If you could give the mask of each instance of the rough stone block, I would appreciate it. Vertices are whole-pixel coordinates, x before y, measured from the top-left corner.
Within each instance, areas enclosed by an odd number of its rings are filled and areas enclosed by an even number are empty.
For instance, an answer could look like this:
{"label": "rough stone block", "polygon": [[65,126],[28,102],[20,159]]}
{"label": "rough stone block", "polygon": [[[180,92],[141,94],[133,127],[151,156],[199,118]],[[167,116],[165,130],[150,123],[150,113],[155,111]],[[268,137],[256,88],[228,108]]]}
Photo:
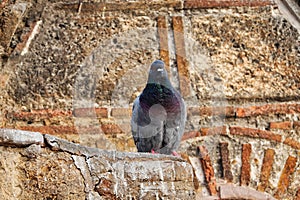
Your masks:
{"label": "rough stone block", "polygon": [[0,144],[2,145],[21,146],[28,146],[32,144],[37,144],[43,146],[44,146],[44,138],[42,134],[37,132],[31,132],[18,130],[10,129],[0,129]]}
{"label": "rough stone block", "polygon": [[231,184],[227,184],[225,185],[221,185],[220,188],[220,195],[221,199],[250,199],[269,200],[276,200],[270,195],[265,193],[259,192],[251,188],[246,187],[236,186]]}

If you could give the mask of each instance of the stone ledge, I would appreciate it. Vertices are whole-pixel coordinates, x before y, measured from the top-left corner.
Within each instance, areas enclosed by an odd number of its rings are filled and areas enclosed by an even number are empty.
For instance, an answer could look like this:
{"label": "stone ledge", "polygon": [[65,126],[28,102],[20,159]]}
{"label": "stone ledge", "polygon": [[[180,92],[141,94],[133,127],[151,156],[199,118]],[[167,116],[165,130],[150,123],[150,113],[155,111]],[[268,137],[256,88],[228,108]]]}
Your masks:
{"label": "stone ledge", "polygon": [[270,200],[276,200],[272,196],[266,193],[260,192],[257,191],[251,188],[247,187],[231,185],[232,184],[228,184],[224,185],[221,185],[220,188],[220,195],[221,199],[245,199],[243,198],[247,197],[247,199],[251,199]]}
{"label": "stone ledge", "polygon": [[20,147],[29,146],[33,144],[37,144],[43,146],[44,146],[44,140],[43,135],[37,132],[31,132],[18,130],[10,129],[0,129],[0,145],[5,146],[15,146]]}
{"label": "stone ledge", "polygon": [[[0,176],[0,183],[5,182],[13,178],[13,183],[5,184],[3,186],[5,194],[0,191],[0,196],[6,199],[10,199],[14,198],[21,199],[100,199],[153,199],[153,197],[165,198],[194,199],[195,195],[192,166],[181,158],[177,157],[159,154],[120,152],[112,150],[105,150],[83,146],[49,135],[43,135],[39,133],[9,129],[0,129],[0,157],[1,155],[0,163],[3,167],[3,170],[12,173],[6,173]],[[18,187],[18,193],[15,187]]]}

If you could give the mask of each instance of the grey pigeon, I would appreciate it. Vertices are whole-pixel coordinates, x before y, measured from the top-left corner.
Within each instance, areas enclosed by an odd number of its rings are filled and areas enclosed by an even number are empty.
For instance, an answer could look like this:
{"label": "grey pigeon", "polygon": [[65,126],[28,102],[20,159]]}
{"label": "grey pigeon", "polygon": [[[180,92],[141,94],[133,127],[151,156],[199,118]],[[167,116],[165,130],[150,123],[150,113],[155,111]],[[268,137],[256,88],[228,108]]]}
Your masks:
{"label": "grey pigeon", "polygon": [[184,130],[186,115],[186,111],[185,104],[179,92],[175,90],[170,81],[163,61],[157,60],[151,64],[147,84],[142,93],[134,101],[132,114],[131,125],[132,133],[138,152],[147,152],[178,155],[176,151],[180,143]]}

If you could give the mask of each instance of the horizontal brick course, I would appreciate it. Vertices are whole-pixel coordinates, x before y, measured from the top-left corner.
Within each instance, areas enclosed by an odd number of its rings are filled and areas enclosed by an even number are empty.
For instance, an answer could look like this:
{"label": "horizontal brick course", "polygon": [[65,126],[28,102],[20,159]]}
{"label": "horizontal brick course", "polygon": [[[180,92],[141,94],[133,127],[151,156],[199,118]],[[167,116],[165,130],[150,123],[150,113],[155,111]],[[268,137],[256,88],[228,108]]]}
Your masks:
{"label": "horizontal brick course", "polygon": [[116,124],[102,124],[101,127],[102,131],[106,134],[120,134],[125,132]]}
{"label": "horizontal brick course", "polygon": [[300,144],[299,140],[294,139],[290,137],[287,137],[284,141],[283,143],[290,146],[295,149],[300,150]]}
{"label": "horizontal brick course", "polygon": [[228,117],[233,117],[235,116],[235,112],[234,107],[230,106],[226,107],[218,107],[220,106],[214,107],[207,106],[205,107],[188,107],[188,116],[209,116],[216,115]]}
{"label": "horizontal brick course", "polygon": [[198,137],[201,135],[199,131],[188,131],[190,132],[185,132],[182,138],[182,141],[185,140],[193,138]]}
{"label": "horizontal brick course", "polygon": [[22,127],[17,127],[18,129],[23,130],[35,132],[39,132],[45,134],[59,135],[60,134],[77,134],[77,131],[75,126],[20,126]]}
{"label": "horizontal brick course", "polygon": [[185,8],[212,8],[225,7],[229,7],[248,6],[260,6],[273,5],[274,3],[274,1],[270,0],[185,0],[184,5]]}
{"label": "horizontal brick course", "polygon": [[236,108],[236,116],[239,117],[252,117],[260,115],[280,114],[287,114],[300,113],[300,104],[264,104],[266,105],[256,106],[244,107],[240,107]]}
{"label": "horizontal brick course", "polygon": [[278,142],[281,142],[282,136],[274,133],[270,131],[255,129],[251,128],[237,127],[230,127],[230,134],[235,135],[246,136],[250,137],[257,138],[265,139]]}
{"label": "horizontal brick course", "polygon": [[218,127],[213,127],[201,128],[200,130],[201,136],[215,135],[218,134],[223,135],[227,135],[226,126],[222,126]]}
{"label": "horizontal brick course", "polygon": [[111,116],[117,118],[130,118],[132,113],[132,108],[112,108],[111,111]]}
{"label": "horizontal brick course", "polygon": [[[177,0],[155,1],[148,1],[144,0],[146,1],[126,2],[116,2],[112,3],[106,2],[101,2],[97,3],[97,2],[92,3],[88,2],[82,2],[80,7],[81,7],[80,11],[83,12],[93,12],[114,11],[121,11],[136,10],[155,9],[159,9],[163,7],[175,8],[180,9],[182,6],[181,0]],[[78,12],[79,4],[77,3],[60,3],[62,4],[58,4],[56,8],[59,9],[70,10],[68,11]]]}
{"label": "horizontal brick course", "polygon": [[270,122],[270,129],[277,129],[288,130],[292,129],[293,126],[291,121],[287,121],[283,122]]}
{"label": "horizontal brick course", "polygon": [[84,118],[89,117],[94,117],[92,116],[96,115],[96,117],[103,118],[107,118],[108,116],[108,109],[106,108],[100,107],[102,108],[78,108],[73,110],[73,116],[76,117],[80,117]]}
{"label": "horizontal brick course", "polygon": [[58,110],[46,109],[42,109],[40,110],[25,111],[13,112],[9,112],[6,117],[14,120],[25,121],[29,121],[33,119],[39,119],[39,120],[51,118],[56,117],[70,117],[72,116],[72,112],[68,110]]}

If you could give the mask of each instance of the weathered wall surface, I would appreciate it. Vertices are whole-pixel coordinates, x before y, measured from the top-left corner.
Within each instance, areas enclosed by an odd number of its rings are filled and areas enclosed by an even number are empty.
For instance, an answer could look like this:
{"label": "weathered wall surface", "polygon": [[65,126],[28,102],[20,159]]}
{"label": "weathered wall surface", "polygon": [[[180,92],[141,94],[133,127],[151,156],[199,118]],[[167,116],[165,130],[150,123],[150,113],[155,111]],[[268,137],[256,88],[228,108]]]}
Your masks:
{"label": "weathered wall surface", "polygon": [[146,154],[140,153],[125,153],[114,151],[109,151],[81,146],[49,135],[42,135],[38,133],[6,129],[0,129],[1,178],[0,176],[1,189],[0,194],[2,199],[114,199],[153,199],[160,198],[183,199],[191,199],[195,198],[192,166],[181,159],[171,156]]}
{"label": "weathered wall surface", "polygon": [[[204,145],[208,150],[215,179],[219,182],[226,181],[237,185],[250,187],[258,191],[266,192],[279,199],[297,199],[300,194],[299,182],[300,172],[300,128],[299,121],[300,108],[299,95],[300,83],[299,14],[299,9],[295,1],[200,1],[191,0],[145,1],[57,1],[12,1],[4,0],[0,2],[1,23],[0,36],[0,55],[1,73],[0,94],[2,127],[7,127],[40,132],[55,135],[93,147],[126,151],[136,151],[130,132],[129,122],[132,102],[144,87],[150,63],[156,59],[162,59],[166,62],[171,80],[184,96],[188,109],[187,128],[179,151],[193,159],[199,146]],[[293,16],[283,15],[280,11],[285,11]]]}

